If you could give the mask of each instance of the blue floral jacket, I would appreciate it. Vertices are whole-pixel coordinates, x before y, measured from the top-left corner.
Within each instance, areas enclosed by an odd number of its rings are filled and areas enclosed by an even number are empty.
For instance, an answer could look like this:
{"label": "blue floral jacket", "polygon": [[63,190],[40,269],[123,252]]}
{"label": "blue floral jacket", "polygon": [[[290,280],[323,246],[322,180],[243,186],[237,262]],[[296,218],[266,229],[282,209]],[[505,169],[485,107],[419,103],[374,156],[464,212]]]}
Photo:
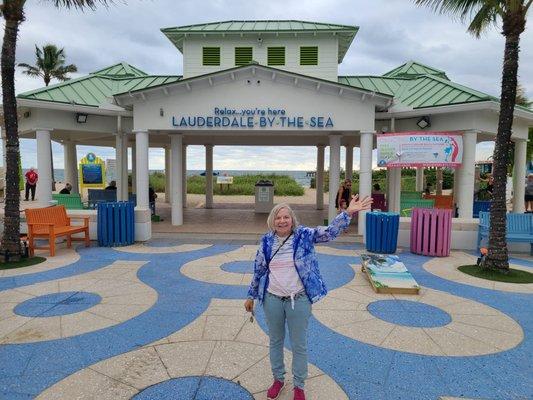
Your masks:
{"label": "blue floral jacket", "polygon": [[[314,244],[321,242],[327,242],[333,240],[343,231],[348,227],[351,219],[350,215],[346,212],[342,212],[333,220],[329,226],[321,226],[314,228],[299,226],[294,230],[293,247],[293,256],[296,269],[302,282],[307,296],[311,303],[315,303],[327,294],[327,290],[318,267],[318,261],[315,253]],[[256,255],[254,267],[254,274],[248,292],[248,298],[263,300],[266,291],[269,283],[269,276],[268,262],[272,253],[274,241],[275,232],[269,232],[262,237],[260,245]]]}

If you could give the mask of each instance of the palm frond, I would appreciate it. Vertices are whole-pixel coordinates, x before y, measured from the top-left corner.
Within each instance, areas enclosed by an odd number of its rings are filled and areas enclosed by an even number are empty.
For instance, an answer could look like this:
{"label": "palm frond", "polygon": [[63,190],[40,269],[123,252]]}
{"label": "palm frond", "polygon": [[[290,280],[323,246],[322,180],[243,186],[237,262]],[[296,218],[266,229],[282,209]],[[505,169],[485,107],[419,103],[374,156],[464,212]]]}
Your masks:
{"label": "palm frond", "polygon": [[19,63],[18,66],[19,67],[25,68],[26,69],[22,71],[23,73],[29,76],[42,76],[40,70],[34,66],[24,63]]}
{"label": "palm frond", "polygon": [[523,3],[523,0],[414,0],[417,5],[422,5],[427,6],[439,13],[446,14],[457,17],[463,22],[469,22],[468,31],[477,37],[491,24],[497,23],[498,16],[502,16],[505,12],[504,8],[507,7],[509,2],[517,1]]}
{"label": "palm frond", "polygon": [[496,3],[496,1],[487,1],[478,11],[474,16],[468,28],[468,31],[478,38],[481,34],[490,24],[496,24],[499,13],[499,6],[490,3]]}
{"label": "palm frond", "polygon": [[96,9],[97,4],[100,4],[106,7],[114,3],[114,0],[53,0],[56,7],[60,7],[69,9],[73,8],[81,10],[87,8],[92,10]]}

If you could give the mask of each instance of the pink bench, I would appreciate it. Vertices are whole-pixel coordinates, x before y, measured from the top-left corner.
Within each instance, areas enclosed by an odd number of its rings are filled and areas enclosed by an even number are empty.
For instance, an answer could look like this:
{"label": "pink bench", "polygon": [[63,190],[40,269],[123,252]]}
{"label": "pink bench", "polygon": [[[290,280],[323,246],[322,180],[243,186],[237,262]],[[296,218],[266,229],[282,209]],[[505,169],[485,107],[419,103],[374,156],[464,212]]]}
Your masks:
{"label": "pink bench", "polygon": [[412,212],[410,238],[410,249],[412,253],[430,256],[444,257],[449,255],[451,243],[451,232],[452,210],[438,209],[414,208]]}

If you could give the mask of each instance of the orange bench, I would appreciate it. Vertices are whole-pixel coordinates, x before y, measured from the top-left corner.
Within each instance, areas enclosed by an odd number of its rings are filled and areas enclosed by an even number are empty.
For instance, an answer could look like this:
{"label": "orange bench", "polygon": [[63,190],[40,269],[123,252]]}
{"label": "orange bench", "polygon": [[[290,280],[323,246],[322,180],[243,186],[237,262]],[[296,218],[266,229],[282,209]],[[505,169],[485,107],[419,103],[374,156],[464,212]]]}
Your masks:
{"label": "orange bench", "polygon": [[424,195],[424,199],[434,199],[435,203],[434,208],[445,209],[454,209],[454,201],[453,196],[449,195],[426,195],[428,194]]}
{"label": "orange bench", "polygon": [[[67,216],[66,210],[63,205],[43,208],[26,209],[25,212],[28,228],[28,236],[30,256],[34,256],[34,249],[50,249],[50,256],[55,256],[55,241],[57,237],[67,236],[67,247],[71,247],[72,241],[79,241],[84,240],[86,247],[90,247],[89,228],[89,217],[78,217],[84,220],[84,225],[76,226],[71,224],[71,218]],[[38,238],[48,238],[49,242],[49,247],[35,247],[34,240]],[[72,235],[78,233],[85,233],[84,237],[72,238]]]}

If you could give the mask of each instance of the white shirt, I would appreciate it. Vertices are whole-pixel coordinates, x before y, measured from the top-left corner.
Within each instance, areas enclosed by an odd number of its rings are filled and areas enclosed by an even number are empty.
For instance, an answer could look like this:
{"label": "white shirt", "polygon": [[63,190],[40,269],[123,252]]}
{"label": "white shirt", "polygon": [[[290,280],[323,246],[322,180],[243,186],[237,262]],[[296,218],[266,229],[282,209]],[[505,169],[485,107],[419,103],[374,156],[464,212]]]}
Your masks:
{"label": "white shirt", "polygon": [[[295,266],[293,256],[293,236],[291,236],[283,245],[271,260],[269,266],[269,284],[267,291],[275,295],[283,297],[289,296],[292,300],[295,294],[302,292],[304,288]],[[273,254],[283,242],[286,238],[279,238],[276,234],[275,238],[272,253]]]}

